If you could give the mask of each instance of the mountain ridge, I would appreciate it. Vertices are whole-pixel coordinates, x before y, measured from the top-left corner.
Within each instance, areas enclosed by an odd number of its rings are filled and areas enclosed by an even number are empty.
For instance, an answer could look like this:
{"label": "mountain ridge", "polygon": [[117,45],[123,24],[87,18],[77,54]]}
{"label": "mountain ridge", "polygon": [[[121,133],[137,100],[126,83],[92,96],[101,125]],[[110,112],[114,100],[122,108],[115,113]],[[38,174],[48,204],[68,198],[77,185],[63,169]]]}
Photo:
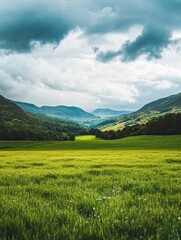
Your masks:
{"label": "mountain ridge", "polygon": [[169,111],[174,108],[177,109],[181,109],[181,91],[180,93],[168,96],[168,97],[163,98],[156,100],[144,105],[144,106],[137,111],[135,112],[140,112],[154,110],[165,112],[163,111]]}
{"label": "mountain ridge", "polygon": [[77,121],[91,121],[100,119],[99,117],[92,115],[94,114],[89,113],[78,107],[72,106],[57,105],[57,106],[46,106],[39,107],[34,104],[23,102],[18,101],[14,101],[15,105],[16,104],[24,110],[29,112],[36,113],[42,115],[59,118],[72,120]]}
{"label": "mountain ridge", "polygon": [[150,120],[157,117],[161,116],[167,113],[181,112],[181,93],[179,93],[170,96],[153,101],[145,105],[141,108],[133,113],[118,117],[110,118],[106,120],[100,121],[96,126],[95,124],[94,128],[99,128],[106,131],[113,130],[120,130],[124,128],[125,127],[137,124],[137,123],[144,124]]}

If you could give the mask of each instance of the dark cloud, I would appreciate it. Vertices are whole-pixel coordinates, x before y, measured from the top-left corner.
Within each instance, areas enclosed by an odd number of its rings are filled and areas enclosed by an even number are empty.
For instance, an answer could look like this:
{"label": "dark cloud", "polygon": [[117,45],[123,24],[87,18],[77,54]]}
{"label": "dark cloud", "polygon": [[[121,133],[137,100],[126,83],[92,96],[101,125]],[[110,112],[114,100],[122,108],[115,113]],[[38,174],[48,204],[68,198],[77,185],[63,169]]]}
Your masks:
{"label": "dark cloud", "polygon": [[162,8],[169,11],[170,12],[174,11],[172,12],[177,13],[181,13],[181,1],[179,0],[161,0],[157,1],[157,4]]}
{"label": "dark cloud", "polygon": [[98,51],[97,49],[98,54],[97,55],[97,60],[103,62],[108,62],[115,58],[119,56],[120,57],[122,53],[122,50],[114,51],[102,52],[98,52]]}
{"label": "dark cloud", "polygon": [[[144,55],[150,60],[155,58],[157,59],[161,58],[163,50],[171,44],[173,45],[179,43],[177,42],[181,40],[171,40],[172,33],[176,30],[180,30],[181,22],[181,0],[157,0],[149,1],[137,0],[133,1],[129,0],[125,2],[121,1],[115,8],[114,24],[112,24],[113,30],[111,31],[124,31],[124,27],[128,30],[130,26],[139,25],[143,26],[143,30],[142,34],[137,37],[134,41],[127,41],[116,51],[99,52],[98,49],[96,53],[98,61],[107,62],[117,57],[121,60],[127,62],[136,60],[139,56]],[[109,22],[104,21],[103,20],[102,24],[104,30],[109,28]],[[107,27],[103,24],[105,22],[107,23]]]}
{"label": "dark cloud", "polygon": [[142,35],[138,36],[136,40],[132,42],[128,41],[124,43],[122,47],[116,52],[110,52],[103,54],[99,54],[98,59],[105,61],[109,60],[117,56],[126,61],[130,61],[134,60],[142,54],[147,55],[148,59],[160,57],[163,49],[168,46],[170,37],[173,31],[179,29],[181,22],[181,0],[126,0],[128,1],[120,0],[87,0],[83,1],[75,0],[54,0],[50,1],[46,0],[31,0],[33,1],[14,0],[13,3],[4,2],[4,0],[0,0],[0,13],[1,17],[0,26],[0,48],[11,51],[20,52],[30,52],[35,41],[41,44],[51,43],[49,44],[57,44],[72,30],[77,27],[83,28],[88,38],[89,35],[96,34],[100,35],[111,32],[126,32],[131,26],[140,25],[144,28]]}
{"label": "dark cloud", "polygon": [[161,54],[163,50],[164,49],[171,43],[170,36],[170,32],[166,29],[161,29],[156,27],[150,26],[146,26],[143,30],[142,34],[137,37],[133,42],[128,41],[123,44],[120,50],[116,51],[115,52],[111,51],[104,53],[99,52],[97,57],[100,61],[105,62],[112,60],[114,58],[119,56],[123,61],[133,61],[139,57],[141,55],[146,55],[148,60],[150,60],[154,58],[158,59],[161,58]]}
{"label": "dark cloud", "polygon": [[7,50],[19,52],[30,52],[35,42],[39,42],[41,44],[47,44],[45,43],[55,44],[59,43],[60,40],[64,38],[67,33],[73,28],[73,23],[67,20],[63,14],[55,9],[50,9],[46,6],[41,6],[31,7],[20,9],[6,9],[6,11],[1,10],[0,37],[0,48]]}
{"label": "dark cloud", "polygon": [[121,52],[122,53],[122,57],[124,61],[132,61],[136,59],[141,55],[145,54],[146,55],[148,60],[155,58],[157,58],[155,59],[161,58],[161,54],[164,48],[165,48],[169,45],[170,41],[170,33],[166,30],[164,30],[159,28],[151,27],[147,27],[143,30],[142,35],[141,35],[137,37],[135,41],[132,42],[128,41],[124,44],[123,44]]}

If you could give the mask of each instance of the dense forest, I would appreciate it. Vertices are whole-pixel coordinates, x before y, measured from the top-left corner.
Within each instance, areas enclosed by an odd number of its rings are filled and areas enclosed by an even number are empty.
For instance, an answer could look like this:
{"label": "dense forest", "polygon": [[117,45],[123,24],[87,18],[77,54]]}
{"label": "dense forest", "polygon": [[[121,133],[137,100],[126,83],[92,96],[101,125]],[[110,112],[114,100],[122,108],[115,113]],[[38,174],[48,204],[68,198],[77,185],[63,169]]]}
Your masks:
{"label": "dense forest", "polygon": [[9,100],[1,96],[0,97],[0,140],[74,140],[76,135],[81,134],[85,134],[86,130],[78,125],[74,123],[52,118],[44,117],[33,114],[28,113],[19,108],[18,106]]}
{"label": "dense forest", "polygon": [[128,126],[121,130],[116,131],[112,130],[108,131],[101,131],[98,129],[91,129],[89,134],[93,134],[103,139],[116,139],[123,138],[128,136],[145,135],[172,135],[181,134],[181,113],[170,113],[172,114],[167,114],[163,116],[153,119],[145,124],[137,124],[130,126]]}

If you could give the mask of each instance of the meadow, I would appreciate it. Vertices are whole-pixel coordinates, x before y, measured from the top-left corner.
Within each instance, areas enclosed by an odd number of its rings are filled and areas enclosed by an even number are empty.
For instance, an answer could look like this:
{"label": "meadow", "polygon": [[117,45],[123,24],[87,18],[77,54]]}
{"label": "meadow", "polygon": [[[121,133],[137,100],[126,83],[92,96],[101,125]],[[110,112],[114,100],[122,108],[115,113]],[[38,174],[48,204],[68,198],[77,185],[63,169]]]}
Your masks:
{"label": "meadow", "polygon": [[65,142],[0,141],[0,239],[5,240],[118,240],[142,239],[148,240],[181,240],[181,136],[148,136],[130,137],[118,140],[103,140],[97,139],[93,136],[80,136],[73,142],[69,141]]}

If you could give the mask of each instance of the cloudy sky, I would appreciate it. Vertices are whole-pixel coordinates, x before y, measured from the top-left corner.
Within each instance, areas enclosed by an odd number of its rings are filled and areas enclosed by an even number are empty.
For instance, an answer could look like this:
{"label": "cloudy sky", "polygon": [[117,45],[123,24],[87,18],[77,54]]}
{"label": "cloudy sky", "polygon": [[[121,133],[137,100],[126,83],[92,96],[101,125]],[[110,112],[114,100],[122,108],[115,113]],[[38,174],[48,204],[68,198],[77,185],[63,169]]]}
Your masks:
{"label": "cloudy sky", "polygon": [[29,102],[39,105],[75,105],[90,111],[95,108],[106,107],[117,109],[132,110],[137,109],[146,103],[181,91],[181,0],[71,0],[18,0],[8,1],[0,0],[0,93],[10,99]]}

